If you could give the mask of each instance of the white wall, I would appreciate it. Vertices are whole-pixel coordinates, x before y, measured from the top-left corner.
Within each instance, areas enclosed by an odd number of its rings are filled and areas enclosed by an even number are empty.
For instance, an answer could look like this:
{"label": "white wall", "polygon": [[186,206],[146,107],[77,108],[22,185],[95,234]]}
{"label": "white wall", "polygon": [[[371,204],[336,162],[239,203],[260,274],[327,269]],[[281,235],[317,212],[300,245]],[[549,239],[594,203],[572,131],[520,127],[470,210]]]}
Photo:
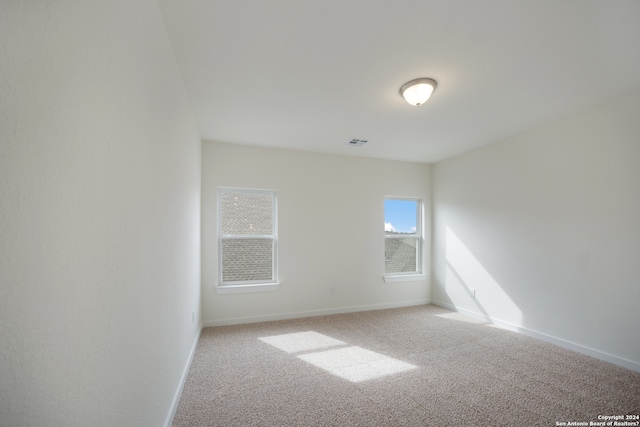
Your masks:
{"label": "white wall", "polygon": [[[491,318],[503,324],[640,371],[640,309],[640,127],[640,92],[635,92],[605,104],[549,125],[437,164],[433,168],[434,218],[434,280],[432,298],[437,303]],[[476,299],[471,296],[471,289],[476,289]]]}
{"label": "white wall", "polygon": [[[202,227],[203,323],[208,325],[299,316],[423,303],[428,302],[430,287],[428,280],[404,283],[384,283],[384,195],[422,197],[430,212],[430,165],[387,161],[293,151],[242,146],[204,141],[202,158]],[[216,207],[218,186],[273,189],[278,190],[279,228],[279,277],[281,285],[279,291],[228,295],[216,295],[217,264]],[[430,249],[428,244],[425,255],[426,274],[430,276]],[[330,295],[330,288],[335,288],[335,295]]]}
{"label": "white wall", "polygon": [[162,426],[170,416],[170,409],[199,329],[198,319],[192,324],[192,312],[199,316],[200,278],[199,248],[200,194],[200,143],[155,0],[81,1],[3,1],[0,22],[0,420],[1,426]]}

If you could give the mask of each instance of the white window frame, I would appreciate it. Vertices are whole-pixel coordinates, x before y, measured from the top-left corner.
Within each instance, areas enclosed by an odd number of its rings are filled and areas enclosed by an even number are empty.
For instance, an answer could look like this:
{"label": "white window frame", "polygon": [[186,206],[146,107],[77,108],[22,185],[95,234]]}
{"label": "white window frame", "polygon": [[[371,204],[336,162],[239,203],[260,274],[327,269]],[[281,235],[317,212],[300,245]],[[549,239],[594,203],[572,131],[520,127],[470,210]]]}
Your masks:
{"label": "white window frame", "polygon": [[[278,197],[277,190],[245,188],[223,187],[218,187],[217,202],[218,267],[218,282],[216,288],[216,292],[220,294],[231,293],[238,293],[262,291],[276,291],[279,287],[277,267],[278,241]],[[273,206],[272,218],[273,222],[273,234],[269,235],[251,235],[225,234],[222,230],[222,196],[225,192],[263,194],[268,194],[272,196]],[[240,239],[265,239],[272,240],[272,280],[223,281],[223,240],[238,240]]]}
{"label": "white window frame", "polygon": [[395,239],[416,238],[416,270],[409,272],[393,272],[387,273],[386,268],[386,255],[385,257],[384,274],[383,278],[386,283],[395,282],[414,281],[425,280],[426,276],[423,269],[423,254],[424,238],[423,234],[424,220],[424,203],[423,198],[409,197],[385,196],[384,201],[391,200],[411,201],[416,202],[416,229],[415,233],[389,234],[385,229],[384,233],[385,241],[385,252],[386,250],[386,239]]}

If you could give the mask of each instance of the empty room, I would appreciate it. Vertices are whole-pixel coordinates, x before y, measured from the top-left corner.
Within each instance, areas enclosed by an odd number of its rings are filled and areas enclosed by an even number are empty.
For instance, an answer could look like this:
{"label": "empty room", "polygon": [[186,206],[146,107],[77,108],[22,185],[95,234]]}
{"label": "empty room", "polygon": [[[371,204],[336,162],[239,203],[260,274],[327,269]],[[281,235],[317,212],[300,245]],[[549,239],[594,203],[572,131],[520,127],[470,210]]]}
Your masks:
{"label": "empty room", "polygon": [[633,0],[338,1],[252,0],[5,0],[0,9],[0,426],[475,426],[640,426],[640,2]]}

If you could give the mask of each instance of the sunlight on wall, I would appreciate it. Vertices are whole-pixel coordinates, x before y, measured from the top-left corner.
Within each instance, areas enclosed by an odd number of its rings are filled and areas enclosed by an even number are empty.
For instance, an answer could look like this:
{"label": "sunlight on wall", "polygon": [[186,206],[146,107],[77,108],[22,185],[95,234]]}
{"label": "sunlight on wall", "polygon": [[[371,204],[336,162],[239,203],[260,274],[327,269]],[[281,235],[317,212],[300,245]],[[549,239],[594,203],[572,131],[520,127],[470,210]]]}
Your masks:
{"label": "sunlight on wall", "polygon": [[511,323],[521,324],[522,318],[522,313],[501,287],[478,260],[452,230],[447,225],[446,234],[446,266],[445,289],[454,306],[466,309],[481,315],[487,319],[507,320]]}
{"label": "sunlight on wall", "polygon": [[414,369],[417,366],[356,346],[350,346],[344,342],[313,331],[258,338],[262,341],[288,353],[302,353],[296,355],[297,358],[311,364],[339,377],[352,382],[361,382]]}

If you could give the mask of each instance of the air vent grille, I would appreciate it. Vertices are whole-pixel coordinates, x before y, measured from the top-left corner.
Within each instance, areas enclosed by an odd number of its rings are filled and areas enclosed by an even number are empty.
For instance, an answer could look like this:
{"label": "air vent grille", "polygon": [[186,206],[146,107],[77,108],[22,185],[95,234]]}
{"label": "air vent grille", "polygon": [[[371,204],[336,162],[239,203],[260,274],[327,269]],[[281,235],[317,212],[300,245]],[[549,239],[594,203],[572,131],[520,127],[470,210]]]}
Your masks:
{"label": "air vent grille", "polygon": [[356,138],[352,139],[346,144],[352,146],[357,147],[365,145],[368,141],[367,140],[359,139],[354,139]]}

